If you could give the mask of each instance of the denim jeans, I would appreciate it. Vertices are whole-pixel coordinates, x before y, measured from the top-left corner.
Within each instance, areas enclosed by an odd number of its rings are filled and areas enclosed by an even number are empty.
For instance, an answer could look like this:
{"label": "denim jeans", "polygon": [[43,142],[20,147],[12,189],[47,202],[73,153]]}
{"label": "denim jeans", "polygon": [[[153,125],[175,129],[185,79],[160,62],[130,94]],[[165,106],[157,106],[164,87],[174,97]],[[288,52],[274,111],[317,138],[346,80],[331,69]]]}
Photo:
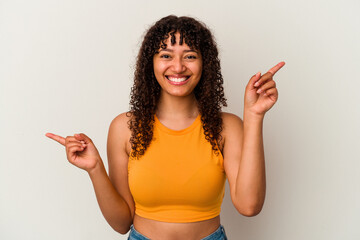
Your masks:
{"label": "denim jeans", "polygon": [[[202,239],[200,240],[227,240],[227,238],[224,227],[220,224],[219,228],[216,231]],[[128,239],[129,240],[151,240],[140,233],[136,231],[133,225],[131,225],[130,228],[130,233]]]}

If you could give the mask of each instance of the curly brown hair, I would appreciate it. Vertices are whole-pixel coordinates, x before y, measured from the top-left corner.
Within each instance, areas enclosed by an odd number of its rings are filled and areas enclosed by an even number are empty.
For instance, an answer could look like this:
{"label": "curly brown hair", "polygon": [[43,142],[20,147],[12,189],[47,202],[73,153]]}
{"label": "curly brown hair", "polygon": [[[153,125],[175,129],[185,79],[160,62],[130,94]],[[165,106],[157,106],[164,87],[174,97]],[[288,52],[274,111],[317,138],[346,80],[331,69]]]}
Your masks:
{"label": "curly brown hair", "polygon": [[203,65],[201,78],[194,90],[195,97],[197,101],[206,140],[210,142],[214,151],[218,154],[217,141],[221,140],[222,123],[221,112],[222,106],[227,106],[226,99],[224,95],[223,82],[216,43],[209,29],[202,23],[190,17],[169,15],[156,22],[146,33],[137,57],[134,76],[134,83],[131,89],[130,111],[127,113],[131,118],[128,123],[130,129],[132,133],[130,140],[132,147],[132,157],[139,157],[144,154],[153,137],[153,128],[155,112],[160,95],[161,88],[154,75],[153,62],[153,57],[158,51],[160,47],[164,49],[167,48],[165,42],[170,36],[171,44],[175,44],[176,39],[174,35],[178,31],[180,35],[179,45],[182,45],[184,41],[191,48],[200,51],[203,61]]}

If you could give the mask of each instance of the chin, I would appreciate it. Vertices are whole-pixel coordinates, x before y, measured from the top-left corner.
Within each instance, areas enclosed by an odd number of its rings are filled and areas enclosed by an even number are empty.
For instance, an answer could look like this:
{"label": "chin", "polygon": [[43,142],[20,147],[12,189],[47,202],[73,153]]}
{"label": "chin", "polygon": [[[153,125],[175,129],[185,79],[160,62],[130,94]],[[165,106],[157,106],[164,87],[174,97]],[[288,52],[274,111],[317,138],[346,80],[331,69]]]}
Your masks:
{"label": "chin", "polygon": [[171,96],[180,97],[186,97],[192,94],[192,92],[175,91],[166,91],[167,94]]}

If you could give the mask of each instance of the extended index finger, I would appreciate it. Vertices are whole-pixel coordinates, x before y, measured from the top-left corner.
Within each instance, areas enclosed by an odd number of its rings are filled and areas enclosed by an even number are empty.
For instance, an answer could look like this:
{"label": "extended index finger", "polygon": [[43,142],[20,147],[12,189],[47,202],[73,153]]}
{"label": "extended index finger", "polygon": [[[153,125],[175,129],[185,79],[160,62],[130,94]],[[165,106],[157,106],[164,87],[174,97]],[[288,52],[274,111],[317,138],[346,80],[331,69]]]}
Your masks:
{"label": "extended index finger", "polygon": [[46,133],[45,135],[50,138],[56,141],[65,146],[65,138],[62,137],[51,133]]}
{"label": "extended index finger", "polygon": [[281,62],[279,63],[272,68],[267,72],[269,72],[273,75],[285,65],[285,62]]}

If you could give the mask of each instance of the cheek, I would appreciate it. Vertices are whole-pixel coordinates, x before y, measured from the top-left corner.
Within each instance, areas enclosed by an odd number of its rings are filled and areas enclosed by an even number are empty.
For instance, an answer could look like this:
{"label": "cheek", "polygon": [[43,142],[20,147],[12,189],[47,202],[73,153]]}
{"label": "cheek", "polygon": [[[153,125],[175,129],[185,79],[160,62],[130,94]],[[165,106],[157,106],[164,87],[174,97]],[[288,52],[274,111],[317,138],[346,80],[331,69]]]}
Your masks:
{"label": "cheek", "polygon": [[156,65],[154,62],[154,73],[157,74],[161,75],[165,72],[166,68],[166,67],[165,65],[160,63],[156,63]]}
{"label": "cheek", "polygon": [[203,70],[202,65],[200,65],[196,67],[196,71],[198,75],[201,75],[202,73],[202,68]]}
{"label": "cheek", "polygon": [[200,61],[197,65],[197,72],[201,75],[203,68],[203,62],[201,59]]}

